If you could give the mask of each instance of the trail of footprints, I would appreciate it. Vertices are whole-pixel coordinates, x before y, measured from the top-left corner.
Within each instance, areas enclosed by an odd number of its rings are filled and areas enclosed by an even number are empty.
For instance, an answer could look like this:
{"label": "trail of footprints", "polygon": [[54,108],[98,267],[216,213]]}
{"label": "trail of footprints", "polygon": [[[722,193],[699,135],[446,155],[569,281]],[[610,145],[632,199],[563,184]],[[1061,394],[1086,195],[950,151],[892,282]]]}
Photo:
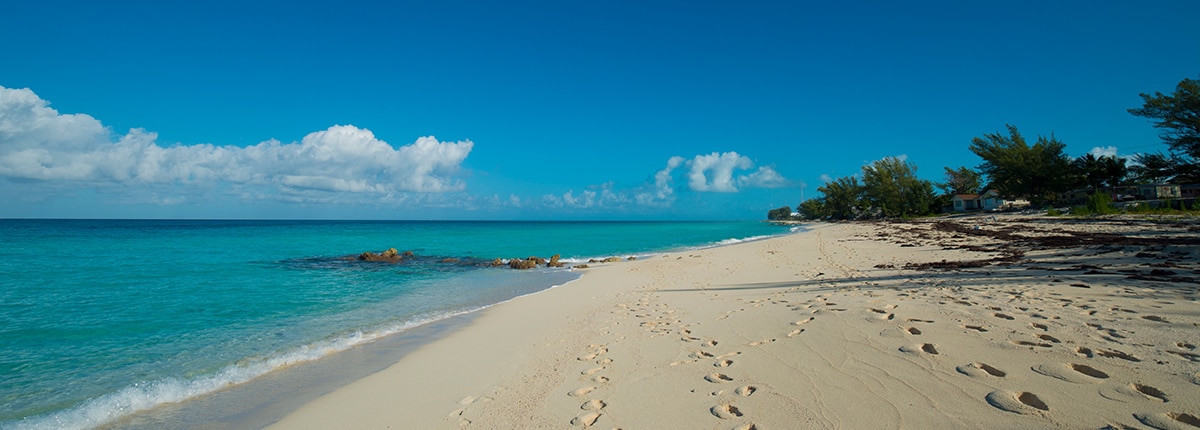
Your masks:
{"label": "trail of footprints", "polygon": [[[575,390],[568,392],[567,396],[583,400],[579,407],[580,412],[569,422],[572,426],[588,428],[595,424],[602,415],[603,411],[608,405],[604,399],[596,398],[590,396],[603,385],[609,382],[609,378],[602,374],[613,362],[612,358],[604,357],[609,351],[606,345],[600,344],[593,344],[588,346],[589,351],[583,355],[577,357],[577,361],[589,362],[589,366],[580,372],[580,377],[588,384]],[[590,367],[594,365],[599,367]]]}
{"label": "trail of footprints", "polygon": [[[752,385],[743,385],[733,390],[721,389],[711,392],[710,396],[717,397],[718,402],[709,409],[710,414],[718,419],[727,420],[745,418],[747,413],[743,409],[736,405],[736,399],[752,396],[759,389]],[[735,377],[722,372],[728,371],[736,362],[730,358],[740,355],[741,351],[734,351],[719,355],[701,350],[692,355],[694,356],[712,359],[712,367],[719,369],[704,376],[703,379],[709,383],[720,385],[736,382]],[[703,345],[709,348],[716,347],[720,343],[715,340],[709,340]],[[757,427],[752,423],[745,423],[737,429],[754,429]]]}

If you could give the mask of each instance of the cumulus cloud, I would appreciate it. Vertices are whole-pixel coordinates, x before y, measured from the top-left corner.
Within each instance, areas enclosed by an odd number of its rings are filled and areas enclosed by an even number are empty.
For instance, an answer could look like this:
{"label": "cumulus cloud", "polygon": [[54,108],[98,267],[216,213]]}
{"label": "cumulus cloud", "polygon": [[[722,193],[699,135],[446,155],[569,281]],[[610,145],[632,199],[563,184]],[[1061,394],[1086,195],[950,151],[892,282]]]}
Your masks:
{"label": "cumulus cloud", "polygon": [[734,176],[734,170],[747,170],[753,168],[754,164],[752,160],[735,152],[715,153],[704,155],[698,155],[686,162],[690,169],[688,173],[688,184],[692,190],[700,192],[716,192],[731,193],[739,191],[738,187],[768,188],[779,188],[787,185],[787,180],[770,166],[763,166],[748,174]]}
{"label": "cumulus cloud", "polygon": [[1113,157],[1117,156],[1117,148],[1114,146],[1108,146],[1104,147],[1094,147],[1088,152],[1097,158],[1106,156]]}
{"label": "cumulus cloud", "polygon": [[707,155],[698,155],[688,162],[690,169],[688,176],[689,187],[694,191],[707,192],[738,192],[734,184],[733,169],[747,169],[752,167],[753,163],[748,157],[742,156],[734,152],[719,153],[715,152]]}
{"label": "cumulus cloud", "polygon": [[[440,193],[464,190],[466,185],[458,175],[462,163],[473,148],[472,141],[442,142],[431,136],[397,148],[378,138],[369,130],[341,124],[306,135],[300,142],[285,143],[271,140],[247,147],[219,146],[208,144],[163,146],[157,143],[157,135],[139,128],[118,137],[93,117],[82,114],[61,114],[29,89],[11,89],[0,87],[0,176],[14,179],[104,185],[131,183],[156,184],[204,184],[227,183],[242,190],[243,197],[263,196],[264,189],[249,190],[245,187],[264,188],[292,196],[311,196],[322,193],[348,193],[384,196],[400,192]],[[162,202],[179,203],[176,196]]]}

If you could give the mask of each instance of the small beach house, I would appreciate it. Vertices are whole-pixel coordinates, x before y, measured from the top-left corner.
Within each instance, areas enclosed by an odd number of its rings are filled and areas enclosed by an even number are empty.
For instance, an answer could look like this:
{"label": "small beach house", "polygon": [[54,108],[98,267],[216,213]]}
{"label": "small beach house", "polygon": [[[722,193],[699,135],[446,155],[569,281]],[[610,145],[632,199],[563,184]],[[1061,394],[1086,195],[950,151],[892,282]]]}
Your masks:
{"label": "small beach house", "polygon": [[953,196],[952,199],[954,211],[958,212],[981,211],[994,211],[1012,209],[1031,205],[1028,200],[1020,199],[1015,199],[1011,200],[1003,198],[996,190],[989,190],[981,195],[971,194],[962,194]]}

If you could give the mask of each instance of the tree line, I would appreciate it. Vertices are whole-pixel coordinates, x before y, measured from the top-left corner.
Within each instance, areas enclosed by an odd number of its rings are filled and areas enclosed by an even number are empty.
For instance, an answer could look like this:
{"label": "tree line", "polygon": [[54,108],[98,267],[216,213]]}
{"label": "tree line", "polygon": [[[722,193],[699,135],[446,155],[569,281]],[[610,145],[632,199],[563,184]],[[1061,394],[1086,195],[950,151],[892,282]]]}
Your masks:
{"label": "tree line", "polygon": [[[1184,79],[1177,85],[1174,93],[1140,94],[1144,103],[1142,107],[1127,110],[1133,115],[1153,120],[1155,128],[1161,129],[1160,137],[1168,146],[1168,152],[1142,153],[1127,158],[1110,155],[1097,156],[1090,153],[1073,159],[1065,154],[1065,144],[1052,134],[1048,137],[1038,136],[1031,145],[1014,125],[1007,125],[1007,132],[986,134],[972,139],[969,149],[983,161],[976,167],[944,168],[944,182],[936,183],[916,177],[917,165],[902,158],[888,157],[864,166],[859,174],[835,179],[817,188],[822,197],[805,200],[796,209],[802,219],[851,219],[924,216],[939,213],[949,206],[954,195],[980,193],[991,189],[1008,198],[1023,198],[1040,207],[1053,203],[1064,193],[1074,190],[1154,183],[1200,184],[1200,97],[1200,80]],[[792,218],[792,208],[785,206],[769,211],[768,220]]]}

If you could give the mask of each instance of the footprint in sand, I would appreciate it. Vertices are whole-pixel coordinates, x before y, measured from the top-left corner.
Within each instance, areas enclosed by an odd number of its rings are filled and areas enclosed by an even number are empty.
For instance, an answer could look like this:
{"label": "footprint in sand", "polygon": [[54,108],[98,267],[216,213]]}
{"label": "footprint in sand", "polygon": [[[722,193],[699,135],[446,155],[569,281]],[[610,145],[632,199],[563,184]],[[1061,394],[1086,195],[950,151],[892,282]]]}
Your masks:
{"label": "footprint in sand", "polygon": [[605,370],[606,366],[601,366],[599,367],[598,367],[581,371],[581,375],[588,376],[590,376],[601,371]]}
{"label": "footprint in sand", "polygon": [[602,409],[608,405],[604,401],[596,399],[594,399],[583,403],[579,408],[583,410],[594,411],[598,411]]}
{"label": "footprint in sand", "polygon": [[1139,402],[1148,400],[1158,402],[1165,403],[1169,402],[1168,395],[1155,387],[1136,383],[1131,383],[1114,387],[1108,386],[1101,387],[1099,393],[1102,397],[1112,400],[1127,403]]}
{"label": "footprint in sand", "polygon": [[584,427],[588,427],[592,425],[597,421],[601,414],[598,412],[589,412],[580,415],[571,420],[571,424],[575,426]]}
{"label": "footprint in sand", "polygon": [[1045,334],[1040,334],[1036,336],[1036,337],[1042,340],[1047,341],[1054,343],[1060,343],[1062,342],[1058,339],[1052,336]]}
{"label": "footprint in sand", "polygon": [[909,318],[905,320],[908,322],[912,322],[929,323],[933,323],[936,321],[930,320],[919,319],[913,318]]}
{"label": "footprint in sand", "polygon": [[730,382],[734,379],[724,374],[718,373],[713,373],[704,377],[705,380],[711,383],[719,383]]}
{"label": "footprint in sand", "polygon": [[912,354],[918,354],[922,352],[932,355],[938,355],[939,353],[934,344],[924,343],[916,345],[906,345],[899,348],[899,351]]}
{"label": "footprint in sand", "polygon": [[1172,412],[1168,413],[1137,413],[1133,415],[1137,420],[1148,426],[1158,429],[1168,429],[1172,430],[1177,429],[1184,429],[1190,426],[1200,428],[1200,418],[1186,413]]}
{"label": "footprint in sand", "polygon": [[717,345],[718,343],[718,341],[714,340],[710,340],[704,343],[703,342],[703,346],[709,347],[713,347]]}
{"label": "footprint in sand", "polygon": [[816,318],[812,317],[811,317],[791,323],[793,325],[797,325],[797,326],[806,324],[814,320]]}
{"label": "footprint in sand", "polygon": [[747,345],[752,346],[757,346],[769,343],[775,342],[777,340],[773,338],[772,339],[768,339],[757,341],[751,342]]}
{"label": "footprint in sand", "polygon": [[714,363],[713,366],[716,367],[727,367],[732,365],[733,364],[733,360],[724,359],[726,360],[720,360]]}
{"label": "footprint in sand", "polygon": [[1142,316],[1142,318],[1148,320],[1158,322],[1166,323],[1170,322],[1160,316],[1152,315],[1144,315],[1146,316]]}
{"label": "footprint in sand", "polygon": [[724,359],[735,356],[739,355],[742,353],[739,351],[734,351],[736,352],[732,352],[720,355],[721,356],[716,356],[715,359],[719,360]]}
{"label": "footprint in sand", "polygon": [[575,397],[581,397],[587,395],[593,391],[598,387],[592,386],[580,388],[569,393],[568,392],[568,396]]}
{"label": "footprint in sand", "polygon": [[608,352],[607,348],[602,348],[589,354],[578,357],[577,358],[578,361],[589,361],[595,359],[595,358]]}
{"label": "footprint in sand", "polygon": [[1002,313],[997,312],[993,314],[994,317],[1003,319],[1008,320],[1015,320],[1015,318],[1009,315]]}
{"label": "footprint in sand", "polygon": [[1047,376],[1069,382],[1081,384],[1095,384],[1109,378],[1109,374],[1090,366],[1072,363],[1049,363],[1035,366],[1031,368],[1034,372]]}
{"label": "footprint in sand", "polygon": [[716,405],[709,410],[715,416],[722,419],[731,419],[743,416],[744,414],[735,406],[728,404]]}
{"label": "footprint in sand", "polygon": [[981,377],[989,375],[996,377],[1005,377],[1008,373],[982,362],[974,362],[956,367],[956,371],[962,374],[973,377]]}
{"label": "footprint in sand", "polygon": [[999,409],[1010,412],[1026,415],[1040,415],[1041,413],[1050,411],[1048,405],[1033,393],[1027,392],[1017,392],[998,390],[990,392],[985,398],[987,403]]}
{"label": "footprint in sand", "polygon": [[744,386],[735,390],[735,393],[743,397],[748,397],[757,391],[757,388],[753,386]]}
{"label": "footprint in sand", "polygon": [[1133,356],[1122,351],[1117,350],[1113,349],[1114,350],[1097,350],[1096,354],[1102,357],[1111,358],[1117,358],[1133,362],[1140,362],[1141,360]]}
{"label": "footprint in sand", "polygon": [[1040,347],[1049,348],[1053,346],[1048,343],[1041,343],[1022,340],[1010,340],[1010,343],[1020,346],[1035,347]]}
{"label": "footprint in sand", "polygon": [[919,329],[915,327],[910,327],[906,329],[907,332],[913,335],[921,335],[922,331]]}

